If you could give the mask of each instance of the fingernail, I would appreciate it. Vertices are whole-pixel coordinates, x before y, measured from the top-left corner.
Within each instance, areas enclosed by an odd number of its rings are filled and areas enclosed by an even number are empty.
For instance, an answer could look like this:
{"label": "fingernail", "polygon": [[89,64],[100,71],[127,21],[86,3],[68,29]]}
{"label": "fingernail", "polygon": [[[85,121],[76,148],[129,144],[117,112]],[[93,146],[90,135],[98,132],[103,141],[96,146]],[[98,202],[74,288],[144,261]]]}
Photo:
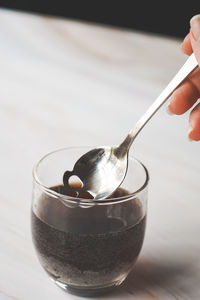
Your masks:
{"label": "fingernail", "polygon": [[193,17],[192,18],[190,21],[191,29],[194,39],[197,40],[200,38],[200,14],[196,15]]}
{"label": "fingernail", "polygon": [[170,115],[175,115],[170,111],[169,104],[166,108],[166,112]]}
{"label": "fingernail", "polygon": [[193,142],[195,140],[192,140],[188,135],[188,138],[189,142]]}
{"label": "fingernail", "polygon": [[190,125],[189,127],[188,132],[188,139],[190,142],[194,141],[190,138],[190,134],[193,130],[193,129]]}

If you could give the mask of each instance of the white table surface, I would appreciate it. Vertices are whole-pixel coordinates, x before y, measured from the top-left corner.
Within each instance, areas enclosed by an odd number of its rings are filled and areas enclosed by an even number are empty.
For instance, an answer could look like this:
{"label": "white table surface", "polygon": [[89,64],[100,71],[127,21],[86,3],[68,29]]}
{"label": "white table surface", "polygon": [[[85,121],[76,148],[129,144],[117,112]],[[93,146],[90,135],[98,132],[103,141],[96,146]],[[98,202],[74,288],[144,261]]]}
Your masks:
{"label": "white table surface", "polygon": [[[0,180],[1,184],[0,197],[0,299],[37,300],[49,300],[76,299],[80,298],[63,292],[51,282],[39,264],[32,244],[30,230],[30,213],[32,182],[32,166],[42,156],[48,152],[58,148],[74,145],[102,145],[116,144],[124,138],[128,131],[154,100],[186,59],[180,48],[181,41],[134,31],[123,30],[68,20],[33,15],[1,9],[0,14],[0,138],[1,142],[0,159]],[[131,152],[145,164],[149,170],[151,178],[149,191],[148,220],[144,245],[139,259],[133,271],[123,285],[111,294],[97,299],[189,299],[200,299],[200,143],[188,141],[186,132],[188,124],[188,113],[178,117],[168,115],[163,107],[143,130],[134,143]]]}

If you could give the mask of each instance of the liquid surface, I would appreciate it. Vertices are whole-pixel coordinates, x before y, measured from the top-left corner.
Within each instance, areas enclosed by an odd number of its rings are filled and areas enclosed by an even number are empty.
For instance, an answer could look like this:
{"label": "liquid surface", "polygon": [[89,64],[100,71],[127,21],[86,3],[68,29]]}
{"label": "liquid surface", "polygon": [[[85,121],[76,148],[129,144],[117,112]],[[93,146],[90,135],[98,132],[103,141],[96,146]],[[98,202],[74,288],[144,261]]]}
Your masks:
{"label": "liquid surface", "polygon": [[[126,203],[109,206],[96,206],[88,209],[79,207],[75,208],[69,208],[57,199],[49,199],[46,195],[42,202],[41,200],[40,217],[32,211],[32,230],[33,240],[40,262],[51,277],[64,283],[80,286],[97,286],[106,284],[116,279],[131,268],[139,253],[143,242],[146,221],[146,217],[142,215],[141,207],[136,199],[132,202],[127,201]],[[115,197],[127,195],[127,191],[119,188],[115,193]],[[62,186],[52,187],[55,191],[62,192]]]}

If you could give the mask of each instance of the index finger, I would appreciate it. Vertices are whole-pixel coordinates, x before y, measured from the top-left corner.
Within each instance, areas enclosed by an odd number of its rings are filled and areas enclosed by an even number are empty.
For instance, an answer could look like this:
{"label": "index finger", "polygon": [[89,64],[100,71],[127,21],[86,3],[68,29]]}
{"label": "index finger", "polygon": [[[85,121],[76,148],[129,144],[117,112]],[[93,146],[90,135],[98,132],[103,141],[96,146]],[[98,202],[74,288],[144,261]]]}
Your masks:
{"label": "index finger", "polygon": [[168,108],[171,113],[179,115],[184,113],[193,106],[200,96],[200,84],[199,86],[200,78],[200,69],[199,67],[185,80],[184,80],[182,84],[176,89],[172,95],[171,100],[168,106]]}

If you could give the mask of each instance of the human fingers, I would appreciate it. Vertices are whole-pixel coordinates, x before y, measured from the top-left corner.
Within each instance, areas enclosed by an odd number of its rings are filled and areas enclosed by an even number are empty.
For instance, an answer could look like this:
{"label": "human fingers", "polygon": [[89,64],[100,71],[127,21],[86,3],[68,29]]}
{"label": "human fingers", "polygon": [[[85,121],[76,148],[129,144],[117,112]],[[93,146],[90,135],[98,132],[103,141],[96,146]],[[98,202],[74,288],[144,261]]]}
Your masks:
{"label": "human fingers", "polygon": [[185,54],[190,55],[194,52],[193,51],[190,38],[190,33],[188,33],[184,39],[182,44],[181,46],[182,50]]}
{"label": "human fingers", "polygon": [[170,102],[168,105],[168,112],[178,115],[185,113],[187,110],[191,108],[200,96],[200,88],[199,84],[200,80],[200,68],[198,68],[191,74],[189,78],[184,81],[174,92],[172,95]]}
{"label": "human fingers", "polygon": [[200,103],[195,106],[195,108],[191,111],[189,119],[190,128],[189,126],[188,136],[191,140],[198,141],[200,140]]}

